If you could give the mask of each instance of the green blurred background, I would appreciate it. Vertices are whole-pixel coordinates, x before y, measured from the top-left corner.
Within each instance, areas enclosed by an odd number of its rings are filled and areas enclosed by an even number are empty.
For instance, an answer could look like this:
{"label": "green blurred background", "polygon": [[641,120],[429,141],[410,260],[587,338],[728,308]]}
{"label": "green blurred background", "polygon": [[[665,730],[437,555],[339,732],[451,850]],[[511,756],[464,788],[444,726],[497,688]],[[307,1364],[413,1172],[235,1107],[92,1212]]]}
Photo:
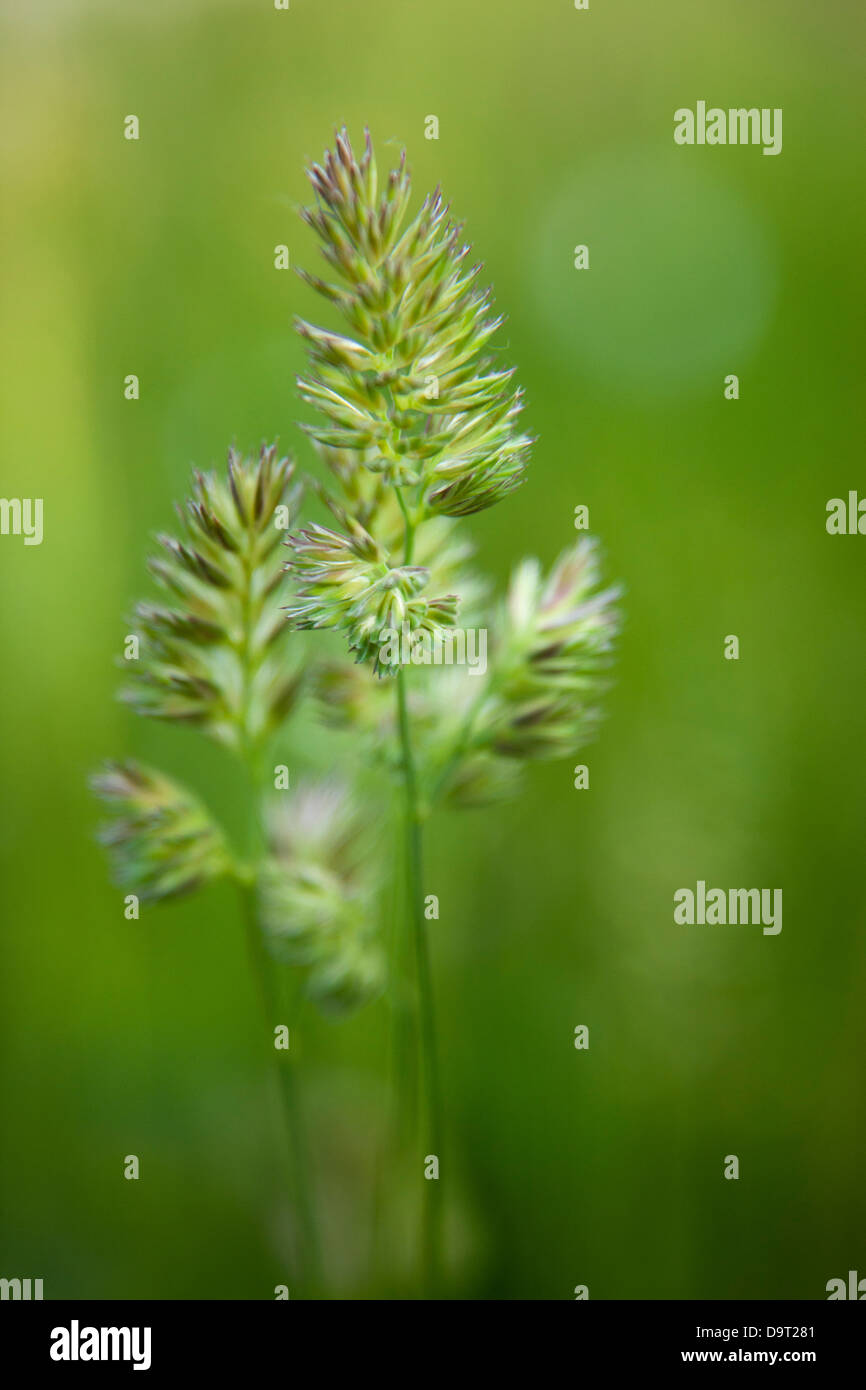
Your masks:
{"label": "green blurred background", "polygon": [[[855,4],[590,2],[510,0],[293,0],[287,13],[265,0],[149,0],[149,4],[38,0],[2,6],[0,173],[2,180],[2,495],[44,497],[45,543],[1,537],[3,1013],[0,1275],[43,1277],[46,1297],[268,1298],[287,1277],[280,1160],[235,901],[225,887],[127,923],[92,835],[98,819],[85,778],[101,757],[136,754],[192,781],[230,815],[237,794],[228,762],[192,735],[143,725],[116,705],[117,659],[153,530],[168,525],[191,468],[276,435],[308,462],[292,380],[303,358],[291,315],[322,311],[294,274],[274,270],[274,245],[315,269],[313,244],[296,216],[306,157],[319,157],[338,123],[371,128],[382,158],[407,145],[418,196],[441,180],[492,280],[539,444],[523,491],[473,524],[483,563],[500,584],[526,551],[550,561],[573,537],[573,506],[586,502],[611,575],[626,582],[628,620],[605,728],[588,755],[591,790],[575,792],[568,764],[534,767],[518,803],[436,824],[427,876],[443,907],[433,942],[453,1156],[460,1173],[460,1255],[451,1292],[466,1298],[570,1298],[579,1282],[596,1298],[823,1298],[827,1279],[866,1267],[864,1235],[864,983],[863,831],[866,778],[863,538],[827,536],[824,504],[864,481],[861,456],[864,276],[863,20]],[[367,1297],[368,1163],[383,1111],[386,1015],[381,1003],[338,1027],[307,1016],[302,1038],[333,1294]],[[676,927],[671,894],[694,881],[784,889],[784,929]],[[784,149],[675,147],[673,110],[696,103],[784,108]],[[141,1181],[122,1180],[124,1154],[140,1155]],[[740,662],[722,660],[727,633],[740,636]],[[140,375],[141,400],[124,401],[123,378]],[[590,270],[573,270],[575,244],[590,245]],[[577,1023],[590,1025],[589,1052],[572,1047]],[[739,1182],[722,1178],[727,1153],[740,1156]],[[740,375],[740,400],[722,398],[729,372]],[[142,122],[137,144],[122,137],[128,113]],[[439,116],[439,141],[424,140],[426,115]]]}

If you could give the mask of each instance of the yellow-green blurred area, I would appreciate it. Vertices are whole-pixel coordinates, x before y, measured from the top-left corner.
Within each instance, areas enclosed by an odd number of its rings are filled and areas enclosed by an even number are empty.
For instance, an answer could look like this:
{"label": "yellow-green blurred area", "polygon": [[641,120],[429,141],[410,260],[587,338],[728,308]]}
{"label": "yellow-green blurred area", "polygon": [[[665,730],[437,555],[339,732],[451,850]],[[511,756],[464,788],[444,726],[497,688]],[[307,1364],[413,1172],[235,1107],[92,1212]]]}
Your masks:
{"label": "yellow-green blurred area", "polygon": [[[0,536],[3,972],[1,1275],[43,1277],[46,1297],[268,1298],[287,1277],[282,1161],[236,900],[229,885],[128,921],[93,836],[100,817],[85,780],[102,757],[136,755],[190,782],[231,822],[239,790],[229,760],[194,734],[137,721],[114,700],[130,604],[149,591],[143,561],[196,466],[277,436],[310,465],[293,380],[304,359],[292,315],[328,316],[295,274],[274,269],[274,246],[317,271],[317,251],[297,215],[304,169],[345,121],[356,140],[369,123],[382,163],[406,145],[419,198],[441,181],[509,318],[498,345],[525,387],[537,448],[522,491],[468,524],[498,585],[526,552],[550,561],[574,538],[573,508],[586,503],[611,576],[625,581],[627,622],[601,737],[584,755],[591,787],[577,792],[571,764],[533,766],[518,802],[433,823],[426,888],[441,900],[433,941],[456,1215],[454,1294],[469,1298],[614,1298],[824,1298],[826,1281],[864,1264],[864,1075],[865,537],[826,534],[826,501],[862,488],[864,267],[863,20],[854,4],[595,0],[582,12],[568,0],[295,0],[282,12],[269,0],[11,0],[2,6],[0,101],[2,256],[2,496],[44,498],[43,545]],[[336,1026],[307,1011],[299,1034],[332,1294],[366,1298],[386,1288],[370,1273],[371,1157],[384,1132],[387,1011],[383,1002]],[[672,113],[696,104],[784,109],[784,150],[675,146]],[[784,890],[784,928],[676,926],[672,893],[696,883]],[[317,759],[339,770],[350,751],[309,722],[285,747],[294,773]],[[126,1154],[140,1157],[141,1179],[123,1180]],[[140,400],[123,399],[127,374],[140,376]],[[722,658],[726,635],[739,636],[740,660]],[[123,139],[126,115],[139,116],[140,140]],[[589,246],[590,269],[574,269],[575,245]],[[576,1025],[589,1026],[589,1050],[573,1048]],[[740,1157],[739,1181],[722,1176],[729,1154]],[[729,373],[740,377],[739,400],[723,397]]]}

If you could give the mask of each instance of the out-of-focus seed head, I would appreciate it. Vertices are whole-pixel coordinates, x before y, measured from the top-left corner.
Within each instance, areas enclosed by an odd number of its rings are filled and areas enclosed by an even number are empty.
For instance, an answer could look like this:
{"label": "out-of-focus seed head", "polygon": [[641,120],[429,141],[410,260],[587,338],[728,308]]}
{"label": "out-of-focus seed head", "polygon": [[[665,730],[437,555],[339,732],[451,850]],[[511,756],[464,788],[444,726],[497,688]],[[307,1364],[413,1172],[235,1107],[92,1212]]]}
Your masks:
{"label": "out-of-focus seed head", "polygon": [[600,567],[597,543],[586,537],[561,556],[546,579],[537,560],[524,560],[512,576],[501,625],[500,647],[496,656],[498,675],[495,703],[488,712],[487,731],[492,749],[501,754],[518,758],[552,758],[569,755],[591,739],[600,716],[598,700],[605,686],[601,673],[608,667],[621,623],[619,588],[599,589]]}
{"label": "out-of-focus seed head", "polygon": [[112,810],[113,818],[102,827],[98,838],[107,849],[116,883],[146,902],[182,895],[228,871],[229,857],[223,835],[198,800],[187,790],[164,775],[133,762],[111,762],[91,778],[92,791]]}
{"label": "out-of-focus seed head", "polygon": [[[492,689],[494,672],[492,667],[483,674],[469,672],[467,667],[454,666],[434,672],[431,678],[412,694],[412,723],[422,763],[428,770],[434,786],[447,771],[442,791],[445,801],[454,808],[467,809],[490,805],[517,795],[521,780],[521,770],[517,762],[500,754],[491,747],[486,732],[487,716],[494,708]],[[462,747],[461,756],[454,761],[451,756],[456,746]],[[468,726],[471,736],[464,741],[461,734]]]}
{"label": "out-of-focus seed head", "polygon": [[257,884],[260,919],[270,950],[281,959],[310,968],[306,990],[326,1013],[342,1014],[361,1006],[380,992],[384,982],[383,956],[374,938],[376,878],[373,866],[376,857],[370,852],[370,827],[345,784],[334,782],[311,782],[300,785],[290,798],[276,798],[269,808],[267,820],[268,854],[261,867]]}

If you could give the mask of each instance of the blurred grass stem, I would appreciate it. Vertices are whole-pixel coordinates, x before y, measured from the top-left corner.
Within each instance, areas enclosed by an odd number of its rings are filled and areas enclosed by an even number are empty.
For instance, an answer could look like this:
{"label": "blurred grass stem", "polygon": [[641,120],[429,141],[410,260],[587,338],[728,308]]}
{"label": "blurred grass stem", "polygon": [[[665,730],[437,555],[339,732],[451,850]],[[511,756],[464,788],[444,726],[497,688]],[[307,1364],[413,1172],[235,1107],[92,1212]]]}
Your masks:
{"label": "blurred grass stem", "polygon": [[[239,884],[250,961],[265,1025],[265,1035],[276,1077],[290,1160],[289,1191],[296,1201],[298,1217],[298,1254],[296,1275],[302,1296],[316,1297],[322,1286],[322,1268],[309,1167],[308,1147],[297,1074],[297,1063],[291,1054],[291,1031],[289,1048],[279,1051],[274,1047],[275,1028],[283,1022],[269,958],[264,943],[258,918],[255,873]],[[261,779],[259,762],[253,749],[248,749],[245,761],[250,788],[250,859],[254,865],[262,854],[264,834],[259,811],[261,803]]]}
{"label": "blurred grass stem", "polygon": [[[434,1001],[424,907],[423,884],[423,834],[406,694],[405,670],[401,669],[396,679],[400,734],[406,797],[406,869],[417,981],[418,1027],[421,1047],[421,1063],[424,1081],[425,1121],[425,1139],[429,1147],[428,1152],[441,1162],[442,1111]],[[437,1296],[441,1282],[441,1199],[438,1178],[426,1179],[423,1207],[423,1241],[425,1280],[429,1296]]]}

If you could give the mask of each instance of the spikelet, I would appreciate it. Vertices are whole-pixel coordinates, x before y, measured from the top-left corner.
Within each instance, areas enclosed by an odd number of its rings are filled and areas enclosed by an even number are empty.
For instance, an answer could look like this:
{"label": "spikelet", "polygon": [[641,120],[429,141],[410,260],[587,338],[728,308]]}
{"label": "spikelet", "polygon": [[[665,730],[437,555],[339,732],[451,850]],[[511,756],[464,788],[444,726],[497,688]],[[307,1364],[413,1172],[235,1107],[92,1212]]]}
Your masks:
{"label": "spikelet", "polygon": [[454,624],[458,600],[451,594],[434,600],[420,595],[429,578],[429,571],[419,566],[390,566],[383,548],[355,520],[345,517],[346,534],[314,524],[289,540],[294,555],[286,567],[298,585],[298,597],[286,607],[286,616],[298,629],[335,628],[342,630],[358,661],[370,662],[375,673],[382,675],[392,669],[388,659],[387,633],[400,633],[404,623],[411,633],[426,632],[433,635]]}

